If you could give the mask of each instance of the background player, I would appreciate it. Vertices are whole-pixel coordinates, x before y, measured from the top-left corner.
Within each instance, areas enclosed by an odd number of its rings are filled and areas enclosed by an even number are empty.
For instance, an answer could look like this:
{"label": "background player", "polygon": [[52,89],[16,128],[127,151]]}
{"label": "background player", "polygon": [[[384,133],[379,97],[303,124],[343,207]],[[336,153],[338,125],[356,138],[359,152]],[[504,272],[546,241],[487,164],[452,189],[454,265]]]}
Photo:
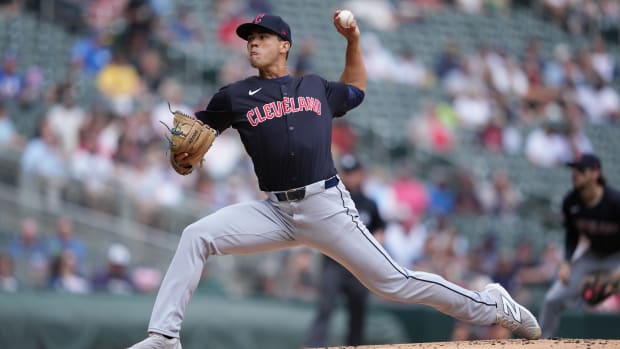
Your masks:
{"label": "background player", "polygon": [[[225,86],[213,96],[205,111],[197,112],[197,117],[221,133],[228,127],[236,128],[251,159],[261,188],[269,199],[239,203],[226,207],[197,221],[184,229],[175,254],[158,292],[149,325],[150,336],[131,348],[138,349],[175,349],[181,347],[179,336],[186,307],[199,281],[205,261],[211,255],[237,254],[270,251],[304,244],[317,249],[340,263],[372,291],[386,298],[401,302],[425,304],[461,320],[483,325],[499,323],[526,338],[539,338],[540,329],[536,320],[528,310],[515,302],[501,286],[493,284],[478,292],[465,289],[434,274],[410,271],[396,264],[368,231],[361,220],[349,193],[337,177],[331,154],[331,136],[332,118],[341,116],[361,103],[367,83],[367,77],[360,46],[360,32],[355,20],[348,29],[339,25],[337,10],[333,16],[335,28],[347,41],[344,69],[338,82],[327,81],[315,74],[293,79],[288,73],[287,58],[292,42],[290,26],[278,16],[258,14],[253,21],[238,26],[237,34],[247,41],[247,52],[250,63],[260,74]],[[179,154],[176,160],[183,167],[184,154]]]}
{"label": "background player", "polygon": [[603,175],[601,163],[598,157],[592,154],[584,154],[581,158],[569,165],[572,169],[573,189],[566,194],[562,206],[562,210],[566,235],[565,240],[565,261],[560,268],[558,278],[547,293],[543,304],[540,319],[544,338],[552,337],[558,329],[562,312],[569,303],[575,301],[579,298],[581,280],[590,273],[596,271],[617,271],[620,267],[620,193],[607,185]]}
{"label": "background player", "polygon": [[[311,347],[324,347],[326,343],[329,321],[332,314],[337,305],[341,294],[346,297],[346,305],[348,313],[348,332],[345,345],[352,346],[364,344],[364,332],[368,295],[368,290],[349,272],[334,260],[324,255],[322,259],[322,265],[319,289],[317,314],[311,326],[306,346]],[[362,187],[365,177],[365,171],[357,157],[348,154],[341,157],[340,162],[340,174],[343,183],[349,192],[359,214],[360,219],[378,242],[382,243],[385,227],[385,223],[380,214],[376,203],[364,194]]]}

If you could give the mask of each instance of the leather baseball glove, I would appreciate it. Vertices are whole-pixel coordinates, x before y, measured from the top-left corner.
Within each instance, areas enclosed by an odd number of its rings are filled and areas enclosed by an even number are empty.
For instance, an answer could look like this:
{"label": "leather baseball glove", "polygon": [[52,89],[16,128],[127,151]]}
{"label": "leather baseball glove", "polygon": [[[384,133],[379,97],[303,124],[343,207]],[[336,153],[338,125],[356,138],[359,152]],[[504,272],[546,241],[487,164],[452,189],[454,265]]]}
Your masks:
{"label": "leather baseball glove", "polygon": [[[205,153],[209,150],[217,135],[217,131],[205,124],[201,121],[179,111],[170,111],[174,115],[172,128],[162,122],[169,132],[167,139],[169,143],[170,162],[175,171],[182,175],[187,175],[202,164]],[[187,153],[187,157],[183,159],[182,164],[177,163],[177,155]]]}
{"label": "leather baseball glove", "polygon": [[587,275],[581,280],[580,288],[581,296],[588,305],[593,306],[597,305],[610,296],[620,291],[619,287],[620,285],[620,273],[615,273],[608,271],[601,271],[597,272],[594,272]]}

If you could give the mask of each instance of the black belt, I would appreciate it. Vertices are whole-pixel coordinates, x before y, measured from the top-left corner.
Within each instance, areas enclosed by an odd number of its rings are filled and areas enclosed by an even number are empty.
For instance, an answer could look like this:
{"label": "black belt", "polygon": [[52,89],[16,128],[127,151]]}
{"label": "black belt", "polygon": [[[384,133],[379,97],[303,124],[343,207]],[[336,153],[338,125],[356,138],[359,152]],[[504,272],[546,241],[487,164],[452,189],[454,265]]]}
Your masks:
{"label": "black belt", "polygon": [[[292,189],[287,191],[279,192],[274,193],[278,201],[298,201],[304,199],[306,192],[306,187],[300,187],[302,188]],[[331,188],[335,186],[340,182],[337,176],[334,176],[324,181],[324,188],[327,189]]]}

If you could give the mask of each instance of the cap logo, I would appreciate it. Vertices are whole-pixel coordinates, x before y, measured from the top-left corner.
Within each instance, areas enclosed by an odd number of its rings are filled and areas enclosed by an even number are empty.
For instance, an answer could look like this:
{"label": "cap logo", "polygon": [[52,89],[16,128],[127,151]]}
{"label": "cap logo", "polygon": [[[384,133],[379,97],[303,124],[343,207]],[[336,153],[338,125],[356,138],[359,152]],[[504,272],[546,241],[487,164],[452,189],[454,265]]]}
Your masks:
{"label": "cap logo", "polygon": [[282,29],[281,32],[280,32],[282,36],[286,37],[287,33],[285,29]]}
{"label": "cap logo", "polygon": [[264,13],[262,13],[258,14],[254,19],[253,22],[254,24],[258,24],[261,23],[262,20],[265,15]]}

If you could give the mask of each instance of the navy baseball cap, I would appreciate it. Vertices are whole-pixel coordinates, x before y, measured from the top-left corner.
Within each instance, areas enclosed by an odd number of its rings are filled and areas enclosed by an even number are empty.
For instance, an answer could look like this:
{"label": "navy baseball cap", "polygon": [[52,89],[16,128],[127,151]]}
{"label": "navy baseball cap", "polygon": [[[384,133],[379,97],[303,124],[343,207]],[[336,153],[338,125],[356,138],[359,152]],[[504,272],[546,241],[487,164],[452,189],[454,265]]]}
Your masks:
{"label": "navy baseball cap", "polygon": [[601,164],[600,160],[596,155],[587,153],[582,155],[582,156],[574,161],[567,163],[567,166],[581,170],[588,169],[592,169],[601,170]]}
{"label": "navy baseball cap", "polygon": [[339,164],[340,169],[344,172],[351,172],[362,168],[362,165],[359,159],[353,155],[349,154],[345,154],[347,155],[343,155],[340,159]]}
{"label": "navy baseball cap", "polygon": [[254,30],[259,29],[266,30],[275,34],[284,40],[289,41],[292,45],[292,39],[290,26],[279,16],[261,13],[254,18],[252,22],[242,24],[237,27],[236,32],[238,36],[247,41],[249,36]]}

